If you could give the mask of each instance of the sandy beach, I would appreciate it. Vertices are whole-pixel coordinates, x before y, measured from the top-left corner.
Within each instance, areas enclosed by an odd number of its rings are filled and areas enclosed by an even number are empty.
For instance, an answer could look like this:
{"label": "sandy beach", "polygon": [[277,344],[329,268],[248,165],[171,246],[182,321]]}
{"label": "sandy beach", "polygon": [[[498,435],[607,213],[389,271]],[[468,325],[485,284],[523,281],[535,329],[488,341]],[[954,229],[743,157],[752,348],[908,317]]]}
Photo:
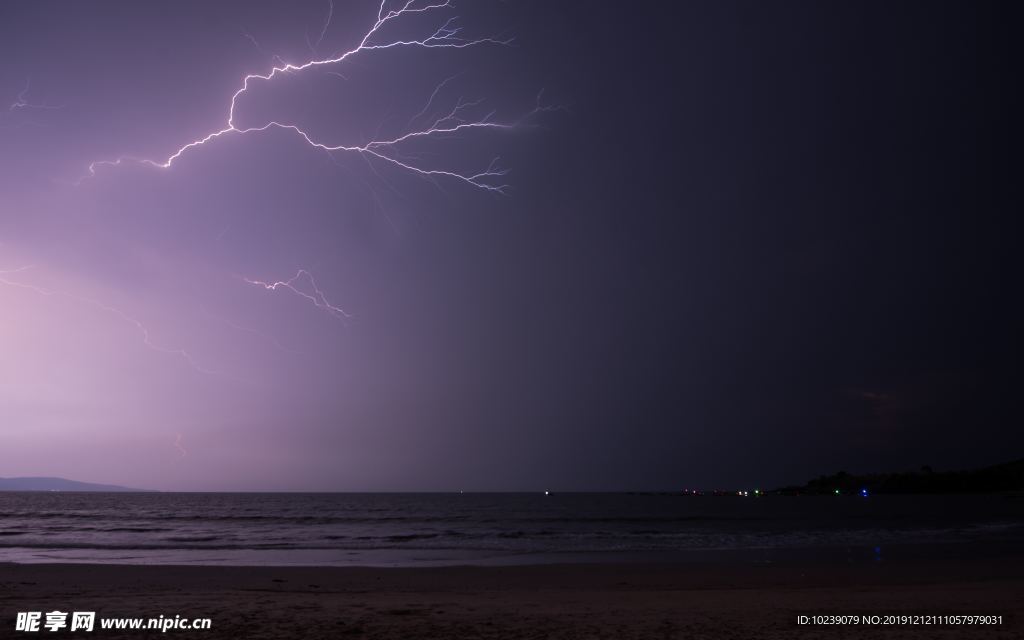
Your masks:
{"label": "sandy beach", "polygon": [[[765,563],[615,563],[485,567],[393,568],[239,567],[0,564],[0,609],[5,638],[13,634],[16,611],[91,610],[108,617],[206,617],[212,619],[212,630],[169,632],[180,637],[285,639],[290,638],[738,638],[1020,638],[1024,633],[1019,614],[1024,586],[1024,553],[987,559],[959,559],[953,554],[942,560],[931,558],[878,564],[793,561]],[[799,626],[797,616],[820,614],[1002,614],[1003,624],[995,626]],[[153,631],[122,632],[99,629],[79,637],[132,638],[161,636]]]}

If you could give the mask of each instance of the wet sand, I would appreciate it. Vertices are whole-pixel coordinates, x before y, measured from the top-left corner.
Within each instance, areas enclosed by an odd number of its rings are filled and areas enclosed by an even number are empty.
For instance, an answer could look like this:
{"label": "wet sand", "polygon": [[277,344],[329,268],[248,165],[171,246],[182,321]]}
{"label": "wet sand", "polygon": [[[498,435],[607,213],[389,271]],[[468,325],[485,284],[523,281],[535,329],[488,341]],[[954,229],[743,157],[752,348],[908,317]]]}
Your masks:
{"label": "wet sand", "polygon": [[[210,631],[169,631],[169,636],[197,638],[383,638],[406,639],[511,638],[618,639],[641,638],[987,638],[1023,638],[1024,553],[984,558],[944,557],[873,563],[830,561],[592,564],[433,568],[141,566],[119,565],[0,564],[0,637],[75,637],[120,638],[167,637],[159,632],[97,630],[90,634],[52,633],[14,634],[17,611],[96,611],[98,616],[211,618]],[[1002,614],[1002,626],[799,626],[797,616],[819,614]]]}

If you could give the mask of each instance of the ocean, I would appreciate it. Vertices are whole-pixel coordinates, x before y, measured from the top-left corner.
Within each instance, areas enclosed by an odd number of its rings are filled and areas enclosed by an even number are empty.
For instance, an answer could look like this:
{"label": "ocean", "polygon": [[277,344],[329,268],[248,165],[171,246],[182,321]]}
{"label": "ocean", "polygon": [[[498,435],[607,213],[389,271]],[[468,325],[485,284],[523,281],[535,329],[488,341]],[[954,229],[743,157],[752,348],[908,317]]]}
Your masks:
{"label": "ocean", "polygon": [[344,565],[399,566],[547,562],[730,552],[773,554],[821,549],[846,550],[876,560],[888,547],[909,545],[1016,544],[1024,541],[1024,496],[699,496],[674,494],[574,493],[465,494],[111,493],[0,493],[0,562],[59,562],[232,565]]}

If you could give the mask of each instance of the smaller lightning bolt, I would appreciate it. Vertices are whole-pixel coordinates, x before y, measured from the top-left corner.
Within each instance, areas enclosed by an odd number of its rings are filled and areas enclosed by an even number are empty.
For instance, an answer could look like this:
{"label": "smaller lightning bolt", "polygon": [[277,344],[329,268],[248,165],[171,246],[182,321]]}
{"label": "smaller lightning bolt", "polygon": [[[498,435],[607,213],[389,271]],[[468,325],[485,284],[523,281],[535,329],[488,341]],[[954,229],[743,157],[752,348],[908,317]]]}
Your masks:
{"label": "smaller lightning bolt", "polygon": [[352,319],[352,315],[330,302],[317,284],[312,274],[307,269],[299,269],[291,279],[273,282],[269,282],[245,278],[241,278],[248,284],[262,287],[267,290],[274,291],[280,288],[287,289],[311,302],[314,306],[332,316],[342,320]]}
{"label": "smaller lightning bolt", "polygon": [[429,110],[438,94],[445,86],[449,82],[462,75],[461,73],[450,76],[437,85],[422,109],[409,120],[408,125],[411,128],[415,122]]}
{"label": "smaller lightning bolt", "polygon": [[332,20],[334,9],[334,5],[333,0],[329,0],[329,6],[326,18],[320,33],[315,43],[309,41],[308,32],[306,39],[311,53],[315,56],[317,55],[317,51],[328,31]]}
{"label": "smaller lightning bolt", "polygon": [[241,31],[242,34],[261,54],[264,53],[259,43],[254,36],[243,28]]}
{"label": "smaller lightning bolt", "polygon": [[253,46],[260,54],[269,58],[273,63],[281,65],[286,64],[278,54],[273,54],[266,52],[254,36],[243,28],[241,28],[241,33]]}
{"label": "smaller lightning bolt", "polygon": [[174,445],[177,450],[182,458],[186,457],[188,454],[187,450],[183,447],[183,437],[181,433],[177,433],[175,440]]}
{"label": "smaller lightning bolt", "polygon": [[30,109],[53,110],[62,109],[64,105],[48,105],[44,103],[40,104],[29,102],[27,96],[30,90],[31,84],[31,76],[26,81],[26,85],[18,95],[16,101],[9,106],[8,111],[12,112],[23,109]]}
{"label": "smaller lightning bolt", "polygon": [[143,343],[147,348],[160,353],[176,356],[182,359],[195,370],[208,375],[223,375],[219,372],[202,367],[195,358],[188,352],[182,349],[171,348],[159,345],[152,340],[150,330],[140,321],[123,311],[94,299],[66,292],[47,289],[4,277],[24,272],[34,268],[34,265],[26,265],[15,269],[0,271],[0,283],[7,286],[31,291],[39,295],[47,297],[59,297],[71,300],[78,303],[94,307],[120,318],[124,321],[135,326],[142,336]]}

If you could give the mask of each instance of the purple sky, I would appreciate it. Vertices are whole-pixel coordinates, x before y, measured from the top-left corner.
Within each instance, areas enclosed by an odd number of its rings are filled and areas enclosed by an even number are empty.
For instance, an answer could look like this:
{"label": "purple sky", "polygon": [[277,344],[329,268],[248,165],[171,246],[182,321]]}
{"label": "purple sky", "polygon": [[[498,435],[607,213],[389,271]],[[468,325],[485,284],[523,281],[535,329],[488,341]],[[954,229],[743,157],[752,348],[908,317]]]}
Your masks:
{"label": "purple sky", "polygon": [[[672,488],[689,484],[787,482],[845,467],[956,466],[998,461],[1011,410],[995,402],[1005,367],[997,346],[1010,325],[995,302],[1006,248],[1001,218],[967,223],[962,211],[999,209],[976,199],[995,172],[955,164],[999,152],[986,146],[1001,115],[998,73],[977,75],[957,60],[983,62],[976,41],[1003,42],[998,17],[947,4],[922,27],[909,9],[891,16],[879,5],[828,9],[698,2],[661,17],[610,5],[476,2],[395,16],[366,42],[371,46],[424,39],[442,45],[492,38],[469,47],[405,45],[357,52],[342,61],[253,79],[235,100],[234,129],[191,149],[158,168],[188,143],[225,129],[233,97],[247,74],[267,75],[275,65],[332,59],[355,48],[379,18],[373,1],[302,2],[4,2],[0,17],[0,476],[48,475],[169,490],[451,490]],[[965,447],[958,437],[966,415],[975,420],[978,438]],[[458,130],[377,145],[432,126]],[[293,289],[253,284],[286,281],[302,271]],[[880,48],[861,51],[866,28]],[[457,15],[460,32],[436,31]],[[303,139],[346,148],[331,154]],[[949,144],[929,147],[939,131]]]}
{"label": "purple sky", "polygon": [[[396,488],[427,473],[437,486],[459,482],[427,457],[451,425],[426,423],[436,397],[459,392],[457,382],[432,375],[433,355],[404,337],[449,325],[444,305],[428,291],[409,291],[404,271],[433,267],[402,259],[432,215],[488,215],[507,180],[495,158],[529,153],[527,139],[542,123],[536,78],[515,88],[494,80],[525,74],[506,51],[507,39],[486,12],[415,2],[405,14],[387,16],[403,6],[357,3],[207,7],[198,3],[141,7],[122,2],[75,6],[7,5],[5,44],[21,63],[4,66],[1,84],[12,101],[3,118],[3,235],[0,292],[3,298],[2,424],[5,475],[53,474],[163,488]],[[338,58],[354,51],[340,62],[278,73],[237,95],[230,127],[231,100],[247,73],[267,75],[274,66]],[[162,164],[188,143],[229,127],[227,134],[187,150],[165,169],[136,161],[144,158]],[[361,39],[373,28],[365,48],[417,40],[423,44],[359,50]],[[331,146],[361,147],[329,153],[309,146],[307,138]],[[395,145],[387,142],[412,132],[428,132]]]}

